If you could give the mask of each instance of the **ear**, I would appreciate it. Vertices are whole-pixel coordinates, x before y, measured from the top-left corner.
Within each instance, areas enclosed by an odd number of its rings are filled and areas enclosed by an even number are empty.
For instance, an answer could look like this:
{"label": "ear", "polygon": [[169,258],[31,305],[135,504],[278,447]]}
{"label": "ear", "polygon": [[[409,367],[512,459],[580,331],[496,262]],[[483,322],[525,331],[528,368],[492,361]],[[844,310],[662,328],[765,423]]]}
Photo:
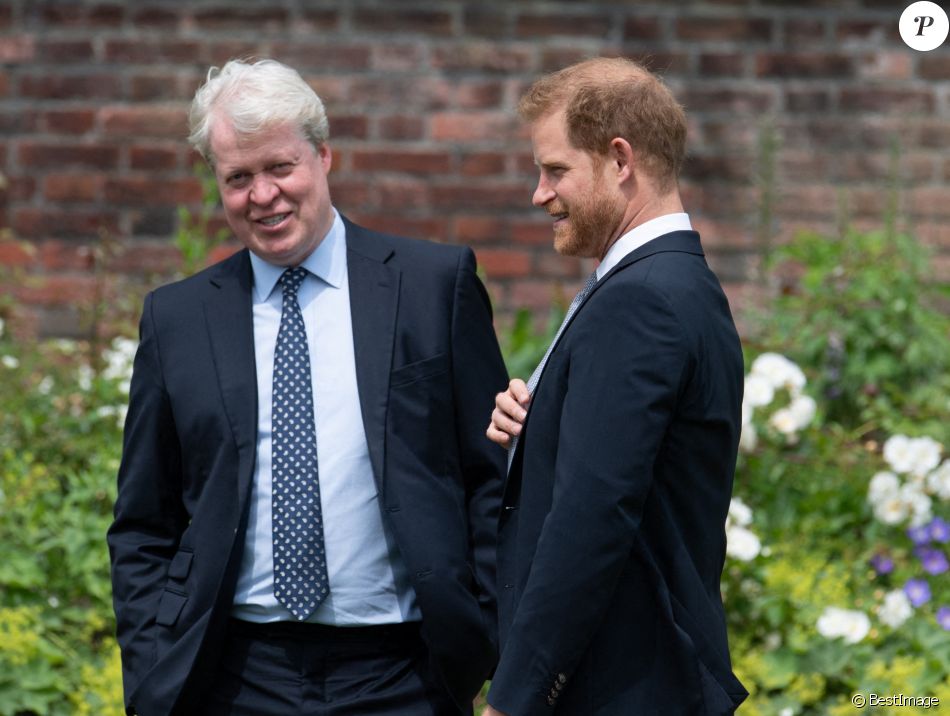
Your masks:
{"label": "ear", "polygon": [[325,172],[329,174],[332,164],[332,152],[328,142],[323,142],[317,149],[317,153],[321,163],[323,164]]}
{"label": "ear", "polygon": [[627,140],[616,136],[610,143],[608,154],[608,158],[612,165],[619,183],[623,183],[629,180],[633,179],[635,158],[633,149]]}

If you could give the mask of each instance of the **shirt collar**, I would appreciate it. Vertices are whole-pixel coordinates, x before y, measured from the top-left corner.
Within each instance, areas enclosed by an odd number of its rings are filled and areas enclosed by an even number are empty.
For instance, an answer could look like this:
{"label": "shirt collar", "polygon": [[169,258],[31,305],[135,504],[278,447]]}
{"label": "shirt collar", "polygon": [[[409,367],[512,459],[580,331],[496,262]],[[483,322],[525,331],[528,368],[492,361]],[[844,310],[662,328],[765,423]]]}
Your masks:
{"label": "shirt collar", "polygon": [[[335,288],[340,288],[346,279],[346,251],[345,228],[339,213],[334,209],[334,220],[329,231],[314,251],[300,264],[312,274]],[[251,251],[250,257],[253,274],[255,299],[259,303],[267,300],[287,267],[269,264]]]}
{"label": "shirt collar", "polygon": [[660,216],[635,227],[618,239],[609,249],[596,270],[598,281],[628,254],[652,240],[665,234],[676,231],[688,231],[692,229],[688,214],[682,212]]}

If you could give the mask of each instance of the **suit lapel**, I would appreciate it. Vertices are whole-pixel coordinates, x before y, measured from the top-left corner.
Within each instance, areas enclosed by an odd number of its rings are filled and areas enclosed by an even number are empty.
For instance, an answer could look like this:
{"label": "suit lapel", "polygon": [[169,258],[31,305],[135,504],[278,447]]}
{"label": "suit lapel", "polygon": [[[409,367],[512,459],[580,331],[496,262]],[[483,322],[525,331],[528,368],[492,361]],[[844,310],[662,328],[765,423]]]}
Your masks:
{"label": "suit lapel", "polygon": [[347,267],[358,391],[370,458],[378,490],[383,494],[384,476],[384,462],[389,383],[401,273],[398,269],[386,263],[392,254],[392,249],[381,242],[370,237],[367,231],[344,219],[347,245]]}
{"label": "suit lapel", "polygon": [[205,318],[224,406],[240,457],[240,464],[238,492],[242,504],[248,490],[253,471],[257,437],[258,399],[254,344],[251,294],[252,288],[252,270],[246,249],[221,264],[212,275],[204,303]]}

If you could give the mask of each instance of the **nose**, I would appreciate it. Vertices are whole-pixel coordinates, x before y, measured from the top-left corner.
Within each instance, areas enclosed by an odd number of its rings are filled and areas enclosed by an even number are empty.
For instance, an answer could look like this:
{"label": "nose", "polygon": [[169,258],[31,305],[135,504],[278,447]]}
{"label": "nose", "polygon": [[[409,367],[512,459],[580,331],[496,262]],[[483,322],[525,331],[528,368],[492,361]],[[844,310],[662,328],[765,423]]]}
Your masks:
{"label": "nose", "polygon": [[555,197],[555,193],[543,175],[540,176],[532,198],[532,204],[537,207],[541,207],[548,203]]}
{"label": "nose", "polygon": [[278,194],[279,190],[275,182],[263,172],[254,176],[250,191],[249,198],[251,202],[261,206],[266,206],[272,203]]}

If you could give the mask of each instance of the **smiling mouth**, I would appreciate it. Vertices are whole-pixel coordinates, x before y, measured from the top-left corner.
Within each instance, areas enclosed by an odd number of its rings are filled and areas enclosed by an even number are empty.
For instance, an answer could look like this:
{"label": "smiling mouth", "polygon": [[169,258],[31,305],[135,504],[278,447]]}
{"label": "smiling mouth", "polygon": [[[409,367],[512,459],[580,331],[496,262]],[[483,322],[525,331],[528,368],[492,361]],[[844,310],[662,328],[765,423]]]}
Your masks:
{"label": "smiling mouth", "polygon": [[275,226],[283,222],[286,218],[290,216],[289,212],[261,219],[256,222],[270,227]]}
{"label": "smiling mouth", "polygon": [[556,223],[565,219],[569,216],[567,212],[563,212],[561,213],[552,213],[551,216],[554,220],[555,224]]}

